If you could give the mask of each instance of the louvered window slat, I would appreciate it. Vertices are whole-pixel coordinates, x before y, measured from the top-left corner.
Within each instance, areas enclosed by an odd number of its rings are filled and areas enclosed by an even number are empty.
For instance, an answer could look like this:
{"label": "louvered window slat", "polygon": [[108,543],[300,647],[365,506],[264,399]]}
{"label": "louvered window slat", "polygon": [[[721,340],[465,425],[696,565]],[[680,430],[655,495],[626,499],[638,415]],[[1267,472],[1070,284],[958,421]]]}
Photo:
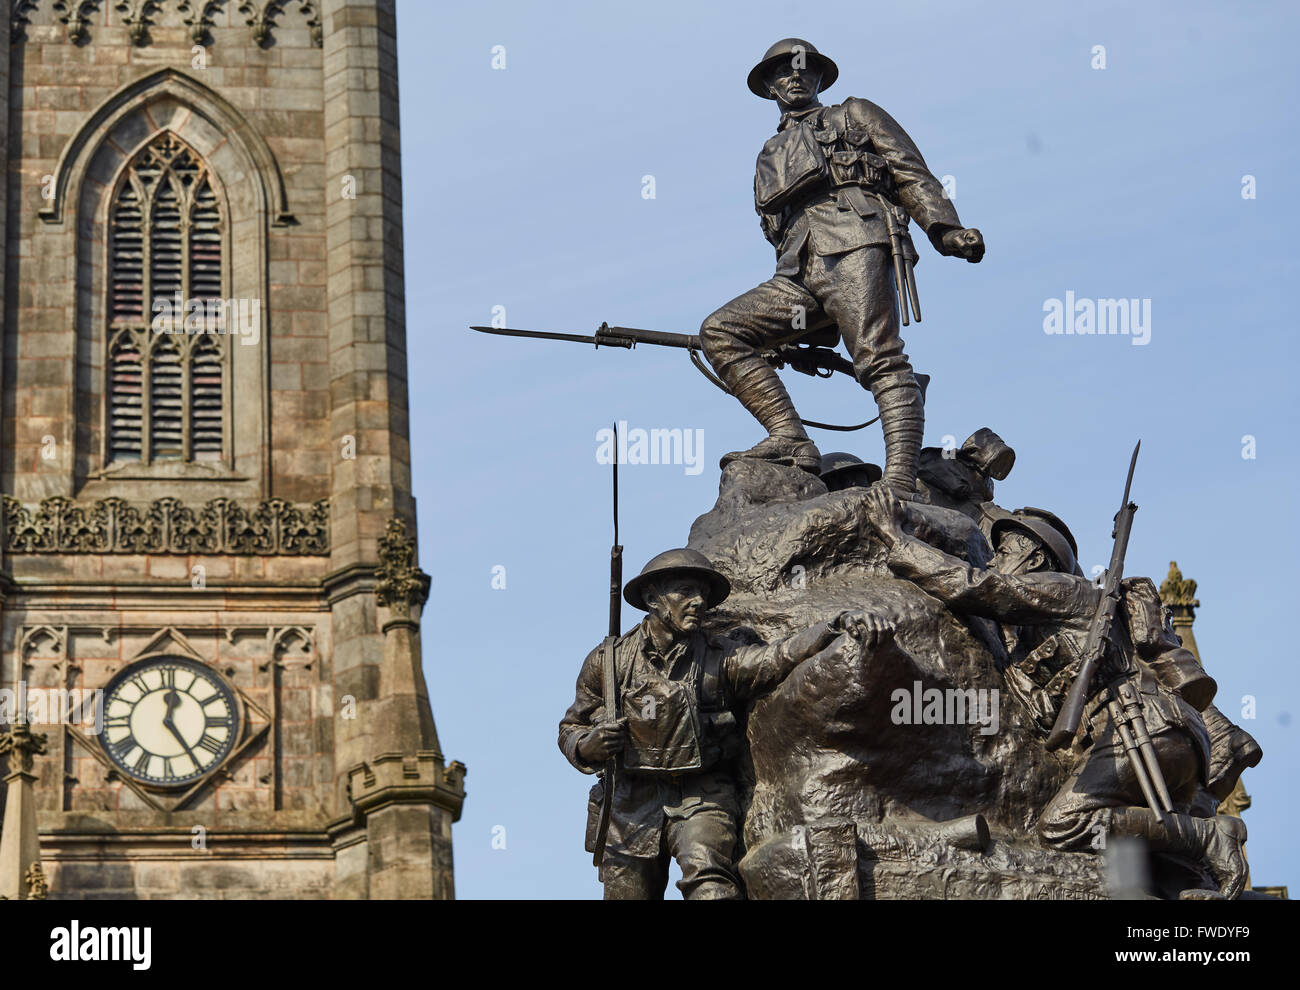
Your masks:
{"label": "louvered window slat", "polygon": [[191,450],[195,461],[220,460],[222,449],[223,408],[223,364],[219,347],[206,337],[196,349],[192,362],[191,403]]}
{"label": "louvered window slat", "polygon": [[111,459],[139,460],[141,456],[142,394],[142,365],[140,349],[134,338],[129,333],[120,338],[113,352],[110,364],[111,383],[110,390],[110,414]]}
{"label": "louvered window slat", "polygon": [[111,318],[116,321],[124,320],[137,321],[143,319],[143,216],[138,192],[128,182],[123,187],[112,212],[110,273],[112,294]]}
{"label": "louvered window slat", "polygon": [[150,227],[151,281],[152,298],[155,302],[162,298],[171,304],[178,295],[182,299],[186,298],[182,276],[183,260],[182,200],[170,183],[165,183],[160,189],[154,204]]}
{"label": "louvered window slat", "polygon": [[217,299],[222,297],[222,271],[220,215],[217,199],[208,182],[205,178],[197,190],[191,215],[190,236],[190,290],[193,297],[200,299]]}
{"label": "louvered window slat", "polygon": [[[190,301],[211,302],[225,298],[224,256],[225,229],[216,184],[203,160],[171,133],[163,133],[142,150],[130,164],[111,205],[108,290],[109,358],[107,365],[107,455],[110,461],[221,461],[226,455],[227,434],[225,388],[230,351],[226,335],[183,332]],[[150,327],[156,314],[172,312],[174,334],[155,334]]]}
{"label": "louvered window slat", "polygon": [[183,367],[179,350],[169,342],[166,346],[155,348],[150,361],[151,386],[150,393],[150,432],[152,458],[159,460],[172,460],[181,458],[183,453],[184,408],[183,395]]}

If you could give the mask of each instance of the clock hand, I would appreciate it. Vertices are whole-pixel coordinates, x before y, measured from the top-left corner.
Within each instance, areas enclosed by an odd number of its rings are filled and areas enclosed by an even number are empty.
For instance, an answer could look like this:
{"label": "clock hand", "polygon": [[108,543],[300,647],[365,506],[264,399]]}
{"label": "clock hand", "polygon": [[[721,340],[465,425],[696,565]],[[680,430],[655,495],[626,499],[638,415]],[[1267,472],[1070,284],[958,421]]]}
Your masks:
{"label": "clock hand", "polygon": [[202,765],[176,727],[169,715],[164,721],[164,726],[169,729],[181,745],[196,767],[201,767]]}
{"label": "clock hand", "polygon": [[163,720],[163,724],[179,742],[196,767],[201,767],[202,765],[176,727],[171,717],[172,712],[181,702],[178,694],[173,691],[164,696],[164,700],[167,710]]}

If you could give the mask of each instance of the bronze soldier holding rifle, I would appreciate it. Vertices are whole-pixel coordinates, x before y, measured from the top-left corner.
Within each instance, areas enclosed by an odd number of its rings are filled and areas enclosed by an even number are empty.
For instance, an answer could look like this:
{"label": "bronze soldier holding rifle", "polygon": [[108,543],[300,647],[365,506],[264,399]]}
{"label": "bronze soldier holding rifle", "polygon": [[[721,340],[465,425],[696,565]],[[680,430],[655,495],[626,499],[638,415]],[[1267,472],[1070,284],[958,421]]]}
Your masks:
{"label": "bronze soldier holding rifle", "polygon": [[[1046,845],[1065,850],[1101,849],[1108,834],[1134,835],[1145,839],[1153,851],[1173,853],[1203,862],[1218,884],[1218,891],[1184,890],[1182,897],[1238,897],[1246,881],[1245,824],[1233,816],[1195,817],[1189,813],[1208,777],[1211,739],[1197,710],[1180,693],[1165,686],[1134,645],[1134,634],[1145,640],[1145,630],[1130,631],[1127,604],[1108,646],[1103,676],[1089,680],[1076,744],[1082,751],[1069,778],[1039,817],[1037,831]],[[1073,537],[1058,518],[1040,510],[1021,510],[992,524],[992,542],[997,553],[988,569],[978,569],[903,532],[906,508],[889,492],[877,487],[867,495],[867,518],[886,548],[889,568],[955,610],[1001,622],[1011,661],[1003,674],[1009,690],[1045,733],[1053,727],[1084,658],[1084,644],[1105,592],[1079,572]],[[1132,698],[1154,755],[1152,774],[1121,734],[1134,731],[1114,703],[1117,686]],[[1153,777],[1169,802],[1148,794]]]}
{"label": "bronze soldier holding rifle", "polygon": [[[659,554],[624,588],[625,601],[649,613],[643,621],[613,643],[617,719],[606,717],[600,647],[587,656],[579,676],[575,700],[559,725],[559,745],[568,760],[583,773],[596,773],[610,756],[620,758],[600,873],[607,899],[661,899],[667,884],[670,856],[683,870],[678,886],[686,899],[739,899],[742,895],[734,864],[741,815],[736,792],[736,760],[744,743],[735,710],[747,700],[774,688],[798,665],[847,635],[869,650],[891,641],[895,629],[889,621],[853,609],[770,645],[753,645],[736,636],[706,633],[702,628],[708,612],[730,594],[729,583],[702,554],[685,548]],[[589,802],[587,849],[594,852],[605,779],[593,786]]]}
{"label": "bronze soldier holding rifle", "polygon": [[778,261],[774,277],[730,302],[704,320],[700,334],[703,350],[718,377],[767,430],[769,435],[752,449],[725,455],[722,466],[744,456],[773,460],[816,472],[821,458],[778,375],[761,354],[781,342],[803,337],[825,317],[833,321],[851,354],[856,379],[874,393],[887,446],[883,481],[904,497],[913,493],[924,424],[923,398],[899,335],[899,321],[908,322],[907,307],[920,319],[912,267],[918,257],[907,232],[908,218],[915,219],[941,254],[980,261],[985,249],[980,231],[963,227],[953,206],[911,139],[890,115],[868,100],[853,98],[827,108],[816,95],[836,81],[838,66],[808,42],[791,38],[775,43],[750,73],[747,85],[756,95],[776,102],[782,114],[777,134],[764,145],[756,166],[755,202],[765,236],[776,249]]}

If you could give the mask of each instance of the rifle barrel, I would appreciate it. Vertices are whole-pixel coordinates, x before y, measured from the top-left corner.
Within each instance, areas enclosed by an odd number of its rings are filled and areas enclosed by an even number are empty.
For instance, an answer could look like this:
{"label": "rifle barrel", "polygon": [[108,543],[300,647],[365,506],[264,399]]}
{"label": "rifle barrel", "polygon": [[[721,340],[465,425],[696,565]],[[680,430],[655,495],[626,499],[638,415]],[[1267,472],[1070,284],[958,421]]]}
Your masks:
{"label": "rifle barrel", "polygon": [[609,621],[609,636],[616,637],[621,634],[622,549],[619,539],[618,438],[618,424],[616,420],[613,425],[614,445],[614,458],[612,472],[612,495],[614,540],[611,550]]}
{"label": "rifle barrel", "polygon": [[699,336],[695,335],[647,330],[625,327],[602,325],[595,334],[598,347],[602,342],[618,346],[628,346],[623,340],[642,343],[686,349],[699,349],[701,345]]}

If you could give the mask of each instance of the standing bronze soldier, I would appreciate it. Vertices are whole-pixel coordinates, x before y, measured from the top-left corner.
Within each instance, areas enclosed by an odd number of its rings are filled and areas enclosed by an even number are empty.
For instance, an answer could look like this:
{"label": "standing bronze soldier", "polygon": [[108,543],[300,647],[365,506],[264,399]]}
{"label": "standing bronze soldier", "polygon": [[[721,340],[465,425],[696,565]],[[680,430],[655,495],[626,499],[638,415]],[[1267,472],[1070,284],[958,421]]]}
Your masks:
{"label": "standing bronze soldier", "polygon": [[[578,678],[575,700],[560,723],[558,744],[568,760],[583,773],[597,773],[608,758],[619,755],[604,855],[599,871],[607,899],[661,899],[667,886],[669,858],[675,858],[683,874],[677,885],[687,899],[737,899],[742,896],[734,864],[741,813],[736,792],[736,761],[744,742],[734,709],[737,704],[775,687],[800,663],[847,634],[870,649],[891,640],[893,625],[858,611],[850,611],[768,646],[748,645],[737,638],[709,635],[700,630],[706,611],[721,603],[730,592],[729,583],[702,554],[685,548],[658,554],[623,590],[626,601],[649,613],[644,621],[614,642],[615,720],[606,717],[601,647],[588,654]],[[605,779],[592,787],[586,849],[595,852]]]}
{"label": "standing bronze soldier", "polygon": [[721,380],[770,434],[752,449],[725,455],[722,466],[741,456],[774,460],[817,472],[820,458],[775,370],[760,355],[764,349],[797,336],[824,314],[834,321],[852,357],[856,378],[876,397],[886,444],[885,482],[902,495],[913,493],[924,422],[923,399],[899,335],[899,303],[920,315],[910,268],[918,257],[907,233],[908,216],[918,221],[939,253],[978,262],[985,251],[979,230],[965,228],[910,137],[882,108],[857,97],[826,108],[817,98],[839,75],[835,63],[801,39],[786,39],[773,45],[748,77],[749,88],[759,97],[776,100],[782,114],[777,135],[766,142],[756,164],[755,201],[765,237],[775,246],[779,261],[773,278],[728,303],[705,320],[699,332],[703,350]]}

